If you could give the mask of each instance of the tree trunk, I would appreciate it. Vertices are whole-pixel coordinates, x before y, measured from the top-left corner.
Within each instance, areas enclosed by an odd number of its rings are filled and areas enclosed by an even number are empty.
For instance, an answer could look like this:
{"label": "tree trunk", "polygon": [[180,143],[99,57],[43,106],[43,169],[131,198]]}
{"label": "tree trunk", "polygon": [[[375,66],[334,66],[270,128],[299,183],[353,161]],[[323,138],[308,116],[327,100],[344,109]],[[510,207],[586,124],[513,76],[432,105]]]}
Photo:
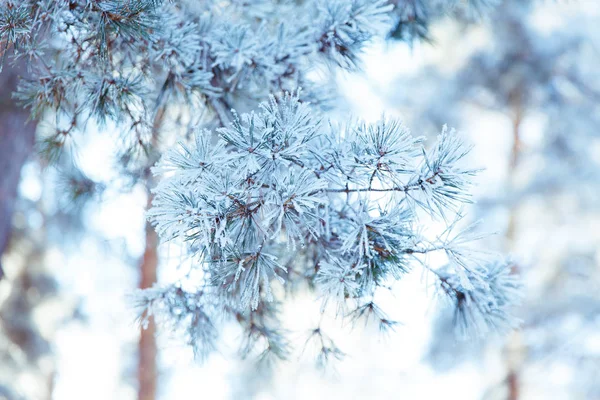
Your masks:
{"label": "tree trunk", "polygon": [[[147,327],[141,327],[139,344],[138,367],[138,400],[155,400],[157,391],[157,358],[156,327],[154,318],[150,315]],[[151,224],[146,220],[145,229],[145,250],[140,267],[140,289],[151,288],[157,281],[157,274],[159,257],[158,250],[159,238]],[[144,168],[143,179],[147,195],[147,201],[146,210],[150,209],[153,198],[151,190],[155,183],[150,168],[158,159],[159,131],[162,125],[165,114],[165,108],[161,105],[157,110],[153,124],[152,145],[152,150],[148,158],[148,165]]]}
{"label": "tree trunk", "polygon": [[[520,378],[519,373],[522,355],[524,351],[521,342],[521,332],[515,331],[508,337],[505,349],[506,355],[507,372],[506,383],[508,391],[507,400],[518,400],[520,397]],[[521,127],[523,116],[522,108],[517,104],[512,121],[512,146],[509,165],[508,176],[508,186],[511,193],[515,192],[516,171],[520,160],[521,146]],[[505,236],[506,242],[506,251],[511,252],[513,249],[516,231],[517,215],[517,206],[511,206],[507,231]],[[513,264],[512,273],[518,273],[518,266]]]}
{"label": "tree trunk", "polygon": [[[518,166],[520,160],[521,144],[521,127],[523,115],[521,109],[517,108],[513,117],[512,124],[512,145],[507,177],[508,179],[508,184],[510,192],[514,193],[517,166]],[[516,206],[511,206],[507,231],[505,236],[507,243],[507,251],[511,251],[513,245],[516,226]]]}
{"label": "tree trunk", "polygon": [[[7,251],[13,229],[12,221],[17,199],[22,167],[33,152],[36,128],[36,123],[29,120],[30,112],[18,104],[12,97],[20,78],[20,74],[27,70],[23,62],[14,67],[5,62],[0,75],[0,278],[3,279],[2,255]],[[39,237],[29,236],[33,243],[25,248],[32,248],[23,254],[24,265],[21,265],[18,274],[12,277],[13,293],[5,303],[3,312],[8,313],[0,316],[4,321],[7,337],[28,356],[27,367],[33,369],[36,374],[44,374],[44,369],[36,367],[38,359],[46,354],[49,345],[39,332],[32,319],[39,300],[33,300],[28,294],[33,290],[37,293],[46,293],[50,289],[43,284],[51,284],[43,269],[45,233]],[[51,399],[53,394],[54,376],[53,366],[48,376],[40,378],[46,380],[45,398]],[[41,230],[45,230],[45,223]]]}
{"label": "tree trunk", "polygon": [[33,149],[36,127],[35,123],[28,121],[30,113],[16,104],[12,98],[12,94],[17,86],[19,78],[18,74],[22,69],[5,65],[0,77],[0,192],[0,280],[4,275],[1,258],[8,245],[12,226],[12,217],[17,196],[17,191],[22,167]]}
{"label": "tree trunk", "polygon": [[[141,327],[139,345],[138,374],[138,400],[155,400],[157,387],[157,346],[155,336],[156,328],[154,320],[151,316],[147,328]],[[149,222],[146,222],[145,231],[145,251],[141,262],[140,271],[140,283],[139,287],[143,289],[151,287],[157,281],[158,253],[157,249],[158,243],[158,237],[155,231]],[[147,208],[149,208],[152,200],[152,195],[148,192],[148,203]]]}

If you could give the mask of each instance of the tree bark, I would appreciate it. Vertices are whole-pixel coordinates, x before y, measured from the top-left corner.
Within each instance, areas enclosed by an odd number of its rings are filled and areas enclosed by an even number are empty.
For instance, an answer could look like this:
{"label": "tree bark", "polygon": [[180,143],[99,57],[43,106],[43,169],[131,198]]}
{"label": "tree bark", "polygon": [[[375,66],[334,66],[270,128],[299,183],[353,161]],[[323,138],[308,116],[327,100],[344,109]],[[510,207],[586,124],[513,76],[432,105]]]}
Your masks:
{"label": "tree bark", "polygon": [[[156,400],[158,376],[157,367],[157,358],[158,352],[156,340],[156,327],[154,318],[150,315],[147,327],[141,327],[140,333],[138,361],[138,400]],[[157,274],[159,259],[158,250],[159,238],[150,222],[146,221],[145,228],[145,249],[140,268],[140,289],[151,288],[157,281]],[[159,132],[165,116],[164,105],[160,105],[156,113],[153,125],[152,144],[152,151],[149,155],[148,164],[143,172],[143,181],[146,189],[147,197],[146,211],[151,208],[153,198],[152,189],[155,184],[150,168],[158,159]]]}
{"label": "tree bark", "polygon": [[11,96],[18,84],[20,68],[5,65],[0,77],[0,215],[0,280],[4,274],[1,257],[8,245],[12,228],[12,216],[13,216],[22,167],[33,149],[36,128],[36,124],[28,121],[30,113],[15,103]]}
{"label": "tree bark", "polygon": [[[157,347],[155,335],[156,329],[154,320],[151,316],[147,328],[141,327],[139,345],[138,374],[138,400],[155,400],[157,388]],[[143,289],[151,287],[157,281],[158,253],[157,249],[158,243],[158,237],[155,231],[149,222],[146,222],[145,231],[145,250],[140,267],[140,283],[139,287]],[[147,208],[149,208],[152,200],[152,195],[148,192],[148,203]]]}

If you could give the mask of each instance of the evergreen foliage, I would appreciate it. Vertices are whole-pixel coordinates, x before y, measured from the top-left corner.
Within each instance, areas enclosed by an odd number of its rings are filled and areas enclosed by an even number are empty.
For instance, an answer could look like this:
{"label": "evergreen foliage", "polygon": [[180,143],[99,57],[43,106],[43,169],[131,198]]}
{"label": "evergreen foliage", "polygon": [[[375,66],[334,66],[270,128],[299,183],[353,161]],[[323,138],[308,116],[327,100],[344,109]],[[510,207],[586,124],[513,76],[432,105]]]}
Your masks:
{"label": "evergreen foliage", "polygon": [[[454,131],[444,128],[431,151],[397,121],[383,118],[375,124],[351,123],[341,127],[328,122],[325,114],[332,95],[322,81],[331,80],[336,69],[359,70],[361,52],[370,40],[389,31],[402,8],[416,3],[392,4],[382,0],[236,1],[83,0],[1,1],[0,6],[0,50],[6,62],[27,58],[29,69],[15,96],[38,117],[52,126],[41,147],[52,159],[75,132],[84,131],[89,120],[119,128],[125,138],[121,157],[128,175],[150,180],[148,170],[163,152],[162,143],[176,137],[180,144],[164,152],[154,171],[160,178],[149,217],[163,241],[185,243],[203,280],[188,292],[181,283],[142,291],[137,297],[144,321],[151,315],[185,334],[201,359],[215,348],[224,321],[235,321],[244,332],[240,354],[259,353],[262,359],[285,358],[291,351],[285,329],[277,317],[286,294],[303,282],[323,298],[323,313],[331,303],[340,319],[376,318],[383,331],[395,326],[373,301],[375,291],[419,265],[431,273],[455,305],[460,330],[482,333],[514,326],[507,310],[518,300],[515,281],[506,277],[507,264],[476,255],[467,245],[478,237],[459,229],[462,206],[471,202],[469,189],[476,170],[463,166],[468,149]],[[341,351],[318,329],[311,336],[321,341],[320,361],[343,356]],[[444,251],[449,265],[442,269],[429,265],[426,254]],[[446,226],[444,232],[433,240],[423,233],[433,218]],[[86,188],[99,187],[82,176]]]}
{"label": "evergreen foliage", "polygon": [[[435,147],[429,152],[397,121],[384,119],[374,124],[350,124],[344,130],[320,123],[321,117],[297,95],[287,93],[262,104],[259,111],[235,116],[231,126],[218,129],[214,144],[208,144],[213,135],[204,130],[197,131],[194,145],[183,144],[166,152],[155,171],[168,174],[157,187],[154,205],[149,214],[161,238],[187,243],[199,268],[204,270],[203,294],[219,298],[217,315],[231,317],[257,314],[277,321],[276,298],[281,298],[281,282],[284,293],[298,286],[293,280],[306,281],[323,299],[324,307],[332,302],[338,317],[354,319],[375,316],[383,330],[394,325],[373,302],[374,292],[412,269],[418,256],[437,251],[446,253],[450,263],[443,271],[421,264],[437,276],[444,291],[455,303],[458,328],[465,334],[478,334],[514,326],[509,311],[519,297],[515,278],[508,275],[511,266],[476,256],[467,244],[477,239],[471,226],[463,230],[457,228],[459,219],[447,221],[447,229],[433,243],[420,233],[427,223],[417,216],[423,211],[441,220],[470,201],[468,190],[473,171],[459,166],[467,151],[455,132],[444,128]],[[205,326],[212,328],[216,323],[212,321]]]}

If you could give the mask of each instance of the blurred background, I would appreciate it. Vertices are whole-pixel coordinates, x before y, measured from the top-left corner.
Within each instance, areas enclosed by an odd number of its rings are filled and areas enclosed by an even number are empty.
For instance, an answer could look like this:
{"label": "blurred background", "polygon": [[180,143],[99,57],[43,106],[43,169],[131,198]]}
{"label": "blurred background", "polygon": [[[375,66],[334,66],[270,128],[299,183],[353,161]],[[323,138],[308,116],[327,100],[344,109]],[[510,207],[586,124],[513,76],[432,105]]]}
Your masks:
{"label": "blurred background", "polygon": [[[417,272],[407,275],[381,300],[391,317],[403,322],[395,331],[383,336],[370,327],[349,329],[331,322],[337,344],[349,354],[333,368],[316,369],[310,360],[296,357],[269,370],[258,370],[252,362],[217,353],[200,366],[183,342],[154,326],[140,333],[130,296],[135,289],[152,281],[171,282],[184,275],[187,258],[176,245],[160,245],[145,220],[146,189],[119,190],[128,183],[110,166],[120,143],[115,127],[90,127],[71,155],[51,167],[34,150],[30,154],[0,147],[1,190],[17,187],[12,220],[0,219],[0,241],[13,225],[1,266],[5,276],[0,282],[0,399],[228,399],[464,399],[600,399],[600,4],[595,0],[565,1],[504,1],[483,17],[440,15],[435,25],[420,27],[418,13],[399,24],[386,41],[375,42],[363,56],[364,73],[340,73],[336,79],[346,101],[334,111],[341,120],[350,114],[371,122],[383,114],[400,117],[415,135],[436,136],[444,123],[456,128],[475,146],[470,156],[474,165],[484,169],[477,179],[476,203],[468,214],[483,221],[483,230],[494,233],[481,246],[511,255],[525,285],[523,305],[517,310],[523,328],[507,336],[464,342],[453,339],[451,319],[431,297],[429,283]],[[283,320],[290,329],[300,332],[310,326],[308,309],[321,305],[308,295],[287,303]],[[28,114],[19,112],[2,90],[0,124],[21,127]],[[36,127],[29,123],[22,134],[26,146],[32,147]],[[19,174],[9,168],[17,162],[23,164],[18,185]],[[15,83],[4,73],[4,89]]]}

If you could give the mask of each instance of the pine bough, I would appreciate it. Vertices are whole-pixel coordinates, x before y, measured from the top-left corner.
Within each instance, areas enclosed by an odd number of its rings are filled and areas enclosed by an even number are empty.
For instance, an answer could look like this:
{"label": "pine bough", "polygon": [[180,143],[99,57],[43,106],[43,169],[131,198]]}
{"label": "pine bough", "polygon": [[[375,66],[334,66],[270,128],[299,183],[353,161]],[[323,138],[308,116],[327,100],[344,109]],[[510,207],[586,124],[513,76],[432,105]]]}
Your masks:
{"label": "pine bough", "polygon": [[[77,131],[85,132],[87,121],[112,122],[123,132],[125,165],[138,154],[147,155],[138,170],[126,172],[146,180],[148,168],[161,150],[159,136],[167,134],[165,119],[186,114],[190,124],[221,126],[215,130],[197,129],[194,139],[166,152],[154,172],[162,177],[149,215],[163,241],[178,241],[186,244],[204,280],[191,291],[178,284],[146,290],[138,295],[143,321],[152,315],[179,332],[183,330],[201,359],[214,349],[225,321],[236,321],[246,334],[240,352],[285,358],[291,350],[278,314],[285,294],[307,287],[322,297],[325,311],[332,309],[339,318],[376,320],[384,331],[395,325],[374,301],[375,292],[417,266],[436,276],[436,287],[453,303],[459,330],[482,333],[514,326],[507,311],[516,300],[516,283],[507,263],[498,263],[479,257],[466,246],[476,238],[471,227],[459,231],[461,205],[469,202],[470,179],[476,171],[460,167],[468,150],[453,131],[444,129],[430,152],[397,121],[384,119],[375,124],[350,124],[341,128],[321,121],[330,94],[308,77],[316,70],[359,69],[359,55],[370,39],[387,30],[402,4],[377,0],[240,1],[80,0],[0,0],[0,57],[27,61],[28,68],[15,96],[52,128],[42,144],[51,159]],[[312,332],[308,341],[320,344],[319,361],[342,357],[341,351],[319,327]],[[444,222],[447,229],[432,240],[422,232],[428,225],[425,214]],[[433,268],[425,257],[432,252],[445,252],[450,264],[445,268]],[[263,102],[258,110],[239,115],[231,109],[248,110]],[[269,93],[293,93],[269,98]],[[184,137],[179,128],[171,133]],[[295,89],[305,87],[302,97]]]}
{"label": "pine bough", "polygon": [[[470,177],[477,171],[461,168],[460,163],[468,150],[453,130],[443,129],[433,150],[424,152],[419,138],[415,138],[396,120],[384,119],[374,124],[349,124],[345,129],[322,123],[318,114],[295,93],[272,98],[256,112],[236,116],[231,125],[213,132],[199,129],[192,144],[181,143],[165,154],[154,171],[165,176],[156,190],[156,197],[149,215],[163,241],[178,240],[186,243],[204,274],[203,285],[194,293],[185,292],[178,286],[152,289],[141,294],[142,304],[156,317],[183,324],[197,353],[204,356],[215,347],[219,324],[228,319],[236,320],[244,326],[249,341],[280,357],[290,353],[276,315],[285,292],[294,291],[302,281],[322,297],[325,310],[333,309],[339,318],[352,320],[374,318],[384,331],[395,325],[373,301],[376,290],[400,278],[418,264],[436,277],[442,293],[450,299],[454,307],[456,325],[461,334],[482,334],[514,327],[509,308],[518,300],[518,285],[508,263],[492,261],[477,256],[467,245],[478,237],[473,234],[473,225],[458,231],[458,218],[447,222],[447,229],[434,240],[427,240],[421,233],[423,213],[445,221],[469,200]],[[445,252],[449,261],[447,267],[435,269],[424,262],[422,256],[435,251]],[[340,356],[340,351],[327,340],[320,340],[324,344],[320,356]],[[311,336],[324,334],[319,329]],[[246,343],[243,354],[250,352]]]}

